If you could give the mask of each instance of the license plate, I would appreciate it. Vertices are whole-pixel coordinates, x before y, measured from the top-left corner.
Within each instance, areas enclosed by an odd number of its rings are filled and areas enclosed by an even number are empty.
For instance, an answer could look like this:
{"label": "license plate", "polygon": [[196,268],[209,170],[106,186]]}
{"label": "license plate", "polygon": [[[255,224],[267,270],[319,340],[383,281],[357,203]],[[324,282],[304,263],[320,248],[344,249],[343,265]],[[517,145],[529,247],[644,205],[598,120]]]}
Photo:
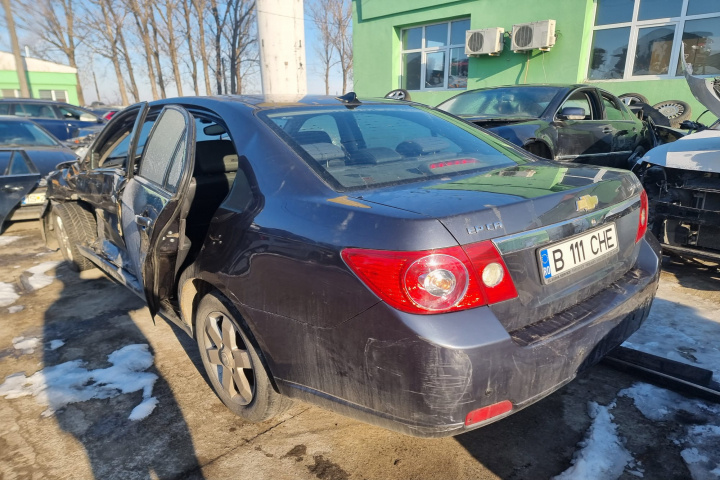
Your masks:
{"label": "license plate", "polygon": [[571,273],[600,262],[606,257],[614,253],[619,249],[615,223],[609,223],[597,229],[549,246],[539,251],[539,260],[541,273],[544,283],[550,283]]}
{"label": "license plate", "polygon": [[28,205],[41,204],[45,202],[45,193],[39,193],[37,194],[31,194],[24,197],[21,202],[22,205]]}

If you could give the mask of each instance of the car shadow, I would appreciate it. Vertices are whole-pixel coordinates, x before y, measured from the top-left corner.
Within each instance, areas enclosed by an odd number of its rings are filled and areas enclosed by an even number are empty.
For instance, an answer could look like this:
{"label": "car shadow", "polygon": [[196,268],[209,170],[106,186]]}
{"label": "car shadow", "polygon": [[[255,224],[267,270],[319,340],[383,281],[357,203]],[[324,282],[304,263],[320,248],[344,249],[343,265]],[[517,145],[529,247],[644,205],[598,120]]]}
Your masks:
{"label": "car shadow", "polygon": [[[84,447],[95,479],[203,478],[190,431],[170,385],[156,366],[153,358],[153,364],[143,371],[142,367],[134,367],[139,375],[153,374],[157,377],[151,392],[144,395],[141,388],[127,394],[114,389],[109,395],[100,394],[98,398],[68,404],[54,412],[55,419],[62,430],[73,435]],[[51,347],[44,349],[44,368],[76,360],[82,360],[82,367],[88,370],[106,369],[114,365],[108,355],[130,345],[150,345],[149,341],[130,316],[131,312],[145,307],[144,302],[127,289],[95,274],[75,274],[64,264],[57,268],[57,281],[62,281],[63,287],[59,296],[46,310],[44,321],[44,342]],[[66,395],[82,395],[86,389],[101,386],[101,380],[91,380],[69,392],[62,384],[49,385],[46,392],[51,405],[62,400]],[[143,420],[129,420],[132,411],[150,395],[158,400],[155,409]],[[112,381],[132,383],[132,378],[115,376]],[[52,340],[62,340],[64,344],[52,351]],[[137,362],[142,353],[135,352],[129,361]],[[149,353],[155,354],[150,346]]]}
{"label": "car shadow", "polygon": [[663,270],[673,275],[681,286],[696,290],[715,292],[720,291],[720,267],[712,262],[707,262],[687,260],[680,257],[663,256]]}

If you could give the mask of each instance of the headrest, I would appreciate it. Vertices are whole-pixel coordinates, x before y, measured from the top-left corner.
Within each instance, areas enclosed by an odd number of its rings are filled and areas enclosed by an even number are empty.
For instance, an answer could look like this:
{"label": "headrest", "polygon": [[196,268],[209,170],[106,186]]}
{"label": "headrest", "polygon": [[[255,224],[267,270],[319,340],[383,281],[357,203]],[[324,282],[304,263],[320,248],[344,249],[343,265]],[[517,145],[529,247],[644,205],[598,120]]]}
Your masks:
{"label": "headrest", "polygon": [[399,144],[396,148],[397,153],[407,157],[413,157],[438,152],[450,146],[449,142],[444,137],[422,137],[405,141]]}
{"label": "headrest", "polygon": [[331,143],[315,143],[311,144],[302,145],[302,148],[317,161],[321,163],[326,163],[331,160],[338,159],[344,159],[345,157],[344,151],[339,147]]}
{"label": "headrest", "polygon": [[359,150],[355,152],[346,163],[347,165],[362,164],[381,164],[401,160],[402,156],[392,149],[385,147],[377,147],[373,148],[368,148]]}
{"label": "headrest", "polygon": [[195,173],[203,175],[233,172],[238,171],[238,156],[232,143],[230,140],[210,140],[196,143],[195,162]]}
{"label": "headrest", "polygon": [[332,143],[331,138],[327,132],[317,130],[319,131],[307,131],[297,132],[291,136],[296,142],[302,145],[324,143]]}

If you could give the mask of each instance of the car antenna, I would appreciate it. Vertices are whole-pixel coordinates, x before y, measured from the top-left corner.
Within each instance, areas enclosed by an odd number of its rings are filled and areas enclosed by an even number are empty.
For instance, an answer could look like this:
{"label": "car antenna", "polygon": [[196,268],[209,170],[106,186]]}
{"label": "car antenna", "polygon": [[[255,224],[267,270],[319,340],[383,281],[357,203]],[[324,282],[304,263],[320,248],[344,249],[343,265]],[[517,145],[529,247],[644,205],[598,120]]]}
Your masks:
{"label": "car antenna", "polygon": [[351,91],[341,96],[335,97],[338,101],[339,100],[347,105],[345,106],[350,109],[354,109],[361,104],[355,92]]}

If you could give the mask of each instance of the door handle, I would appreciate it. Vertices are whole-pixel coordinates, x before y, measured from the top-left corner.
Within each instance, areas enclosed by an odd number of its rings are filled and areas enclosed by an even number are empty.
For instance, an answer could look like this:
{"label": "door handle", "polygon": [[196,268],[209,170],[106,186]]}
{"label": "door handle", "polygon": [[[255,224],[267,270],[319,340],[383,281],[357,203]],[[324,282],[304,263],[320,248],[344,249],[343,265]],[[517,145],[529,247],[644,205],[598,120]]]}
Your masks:
{"label": "door handle", "polygon": [[21,186],[17,186],[5,185],[4,187],[3,185],[2,191],[9,192],[15,192],[23,190],[23,187]]}
{"label": "door handle", "polygon": [[609,127],[607,127],[602,130],[602,133],[607,134],[609,134],[613,133],[613,129]]}
{"label": "door handle", "polygon": [[139,215],[135,215],[135,222],[139,225],[144,229],[150,226],[152,222],[151,218]]}

